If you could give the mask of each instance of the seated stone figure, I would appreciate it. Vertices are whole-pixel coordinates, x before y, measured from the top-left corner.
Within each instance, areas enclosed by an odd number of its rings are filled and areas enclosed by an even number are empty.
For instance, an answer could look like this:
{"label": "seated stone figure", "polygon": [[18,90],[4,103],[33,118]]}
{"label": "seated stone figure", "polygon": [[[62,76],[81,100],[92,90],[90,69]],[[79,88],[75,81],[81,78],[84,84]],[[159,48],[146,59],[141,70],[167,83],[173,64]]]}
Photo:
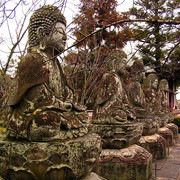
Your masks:
{"label": "seated stone figure", "polygon": [[174,120],[174,116],[173,113],[171,113],[167,103],[167,98],[165,92],[167,92],[169,88],[168,83],[169,82],[165,79],[161,79],[163,80],[160,80],[159,85],[159,89],[161,96],[161,111],[164,115],[165,116],[166,116],[165,120],[163,125],[167,125],[165,124],[172,122]]}
{"label": "seated stone figure", "polygon": [[136,118],[133,111],[129,105],[126,92],[124,89],[124,85],[122,81],[120,76],[124,72],[125,62],[121,57],[119,50],[113,50],[107,57],[107,72],[103,76],[100,83],[95,106],[94,108],[92,120],[93,125],[92,126],[92,131],[100,135],[102,139],[102,147],[110,149],[124,148],[138,142],[142,134],[143,127],[142,123],[138,123],[134,122],[135,118]]}
{"label": "seated stone figure", "polygon": [[34,12],[30,19],[28,32],[29,44],[29,48],[27,53],[21,60],[18,66],[15,87],[9,97],[7,103],[10,108],[7,114],[6,126],[7,128],[7,137],[17,139],[26,139],[32,141],[49,141],[57,139],[66,139],[81,136],[87,133],[87,129],[83,124],[88,120],[88,116],[85,110],[85,107],[77,104],[74,100],[74,94],[72,89],[68,84],[62,68],[56,56],[64,51],[66,40],[65,27],[66,29],[66,22],[65,18],[57,7],[51,5],[47,5],[40,8]]}
{"label": "seated stone figure", "polygon": [[161,110],[161,94],[159,90],[158,89],[158,77],[154,74],[149,74],[146,79],[146,83],[147,87],[148,88],[144,89],[145,97],[146,97],[146,101],[148,105],[151,109],[151,110],[155,115],[155,116],[160,118],[159,123],[160,126],[162,126],[162,122],[161,115],[163,114]]}
{"label": "seated stone figure", "polygon": [[124,89],[121,78],[120,78],[119,74],[123,74],[125,66],[125,61],[120,59],[118,56],[118,50],[113,50],[108,56],[106,60],[107,64],[107,71],[103,76],[100,83],[99,89],[93,114],[93,123],[116,124],[122,124],[130,122],[129,120],[131,120],[135,119],[133,112],[129,111],[128,106],[128,102],[127,95]]}
{"label": "seated stone figure", "polygon": [[146,99],[149,106],[155,114],[157,114],[161,113],[161,99],[160,94],[158,90],[158,77],[154,74],[149,74],[146,79],[146,82],[147,88],[145,92],[146,94]]}
{"label": "seated stone figure", "polygon": [[147,103],[146,102],[145,97],[141,84],[143,83],[144,77],[144,65],[142,61],[138,60],[136,60],[130,68],[129,71],[129,83],[126,83],[126,88],[128,91],[128,97],[129,101],[135,112],[136,116],[136,121],[141,122],[144,124],[143,133],[143,135],[150,135],[155,133],[159,127],[159,120],[150,109]]}

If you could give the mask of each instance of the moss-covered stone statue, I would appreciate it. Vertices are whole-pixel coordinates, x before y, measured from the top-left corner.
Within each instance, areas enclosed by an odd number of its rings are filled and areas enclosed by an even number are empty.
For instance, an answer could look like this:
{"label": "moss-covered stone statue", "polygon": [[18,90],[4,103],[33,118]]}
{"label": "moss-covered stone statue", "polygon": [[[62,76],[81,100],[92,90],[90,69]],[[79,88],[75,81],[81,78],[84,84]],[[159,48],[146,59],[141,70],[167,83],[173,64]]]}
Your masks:
{"label": "moss-covered stone statue", "polygon": [[110,53],[106,59],[107,64],[107,71],[103,76],[100,83],[95,106],[93,114],[93,123],[114,124],[120,124],[129,123],[134,119],[135,119],[134,113],[129,110],[128,106],[129,106],[126,92],[125,92],[123,84],[120,75],[122,75],[124,71],[126,61],[117,55],[121,54],[120,53],[119,50],[115,50]]}
{"label": "moss-covered stone statue", "polygon": [[[168,87],[164,87],[164,84],[163,86],[161,82],[159,86],[158,78],[155,74],[149,74],[146,79],[146,83],[147,87],[144,92],[145,92],[146,100],[148,104],[151,109],[152,113],[153,111],[155,115],[160,118],[160,125],[161,127],[168,123],[164,121],[167,121],[164,118],[164,111],[166,111],[167,107],[165,108],[164,104],[163,106],[161,105],[165,103],[165,98],[164,90],[160,90],[158,87],[158,86],[161,88],[163,89]],[[164,97],[162,97],[163,95]]]}
{"label": "moss-covered stone statue", "polygon": [[73,91],[66,81],[66,78],[62,68],[56,56],[64,51],[66,40],[66,35],[65,31],[66,25],[66,20],[59,10],[59,9],[53,6],[44,6],[33,13],[30,19],[28,35],[29,39],[29,48],[27,53],[21,60],[18,66],[15,88],[10,95],[8,100],[8,104],[11,110],[8,113],[6,124],[8,136],[9,138],[26,139],[36,141],[46,141],[58,139],[66,139],[81,136],[87,133],[87,129],[82,124],[88,120],[87,114],[85,111],[85,107],[81,106],[74,102]]}
{"label": "moss-covered stone statue", "polygon": [[107,72],[103,76],[100,83],[95,106],[93,113],[92,121],[93,125],[94,132],[97,132],[102,138],[103,144],[103,148],[123,148],[128,146],[138,141],[141,136],[142,130],[142,124],[138,124],[134,123],[135,117],[134,113],[129,104],[126,92],[124,89],[124,85],[122,80],[120,76],[123,74],[125,66],[125,60],[118,56],[122,53],[118,50],[114,50],[106,57],[107,67]]}
{"label": "moss-covered stone statue", "polygon": [[26,55],[22,57],[17,70],[16,84],[7,101],[9,108],[6,121],[7,133],[7,138],[0,134],[0,179],[11,179],[16,180],[20,179],[33,180],[74,180],[78,179],[83,180],[96,179],[100,180],[103,178],[92,172],[98,163],[101,150],[101,140],[100,136],[94,133],[88,133],[88,129],[84,126],[88,122],[88,117],[84,107],[77,104],[74,100],[74,95],[73,91],[67,82],[61,66],[56,57],[58,54],[62,53],[65,47],[66,36],[65,32],[66,22],[64,17],[56,6],[46,5],[36,10],[31,16],[29,26],[29,49]]}
{"label": "moss-covered stone statue", "polygon": [[138,122],[142,122],[144,125],[143,131],[143,135],[151,135],[155,133],[159,127],[160,125],[159,121],[160,121],[158,117],[155,117],[154,113],[151,110],[146,102],[145,96],[143,90],[142,85],[144,82],[145,77],[144,70],[144,65],[142,61],[137,59],[129,69],[129,82],[126,83],[126,88],[128,91],[128,97],[129,101],[135,112],[136,118],[136,119]]}
{"label": "moss-covered stone statue", "polygon": [[166,125],[166,123],[170,123],[174,120],[174,116],[172,112],[170,112],[170,110],[167,103],[166,91],[167,93],[169,88],[168,83],[168,81],[166,79],[162,79],[161,81],[160,79],[159,85],[159,89],[161,96],[160,95],[161,99],[161,111],[167,118],[164,125]]}
{"label": "moss-covered stone statue", "polygon": [[172,145],[173,145],[174,142],[173,137],[173,132],[169,129],[165,127],[164,127],[167,123],[167,117],[165,116],[164,115],[162,108],[162,93],[158,88],[158,77],[154,74],[149,74],[146,79],[147,88],[144,90],[146,99],[146,101],[151,109],[154,113],[156,117],[159,117],[159,123],[161,128],[159,128],[157,134],[161,135],[165,140],[166,138],[167,144]]}
{"label": "moss-covered stone statue", "polygon": [[135,60],[132,66],[126,68],[127,70],[126,76],[125,79],[126,89],[128,93],[128,95],[129,101],[135,112],[136,116],[136,121],[139,122],[143,123],[143,135],[140,139],[138,143],[138,145],[139,145],[144,148],[152,154],[154,159],[155,157],[161,159],[165,157],[166,157],[166,143],[165,139],[161,136],[157,134],[155,134],[158,130],[160,126],[160,122],[161,122],[160,118],[154,114],[146,101],[144,90],[146,89],[145,78],[145,73],[143,61],[139,60]]}
{"label": "moss-covered stone statue", "polygon": [[173,123],[172,123],[174,119],[174,116],[172,112],[170,112],[170,110],[168,106],[167,101],[166,93],[168,90],[169,89],[168,82],[166,79],[162,79],[161,81],[160,79],[159,85],[159,89],[161,96],[160,95],[161,99],[161,109],[162,113],[161,118],[163,119],[162,124],[162,126],[165,126],[170,129],[173,133],[173,137],[176,138],[178,137],[178,126]]}

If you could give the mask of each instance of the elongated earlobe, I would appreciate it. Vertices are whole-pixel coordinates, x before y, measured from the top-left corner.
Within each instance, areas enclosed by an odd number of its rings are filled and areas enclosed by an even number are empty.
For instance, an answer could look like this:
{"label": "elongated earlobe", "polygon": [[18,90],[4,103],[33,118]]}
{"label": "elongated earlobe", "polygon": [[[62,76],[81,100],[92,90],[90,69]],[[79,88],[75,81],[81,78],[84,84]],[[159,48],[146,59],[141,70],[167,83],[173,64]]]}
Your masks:
{"label": "elongated earlobe", "polygon": [[42,39],[40,42],[40,50],[43,51],[46,49],[46,44],[44,40]]}

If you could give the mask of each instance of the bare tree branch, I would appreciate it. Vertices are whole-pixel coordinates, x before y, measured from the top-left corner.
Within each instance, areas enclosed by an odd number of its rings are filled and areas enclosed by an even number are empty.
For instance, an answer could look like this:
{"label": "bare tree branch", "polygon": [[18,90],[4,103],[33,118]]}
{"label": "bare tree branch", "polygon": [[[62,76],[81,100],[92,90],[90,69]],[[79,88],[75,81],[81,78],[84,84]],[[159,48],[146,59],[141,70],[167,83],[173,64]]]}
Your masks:
{"label": "bare tree branch", "polygon": [[84,41],[88,38],[94,35],[103,30],[112,26],[116,26],[118,24],[134,22],[143,22],[154,23],[169,24],[179,25],[180,23],[180,21],[173,20],[169,21],[171,20],[156,20],[150,19],[152,20],[144,19],[124,19],[126,20],[121,20],[107,25],[94,31],[80,40],[76,42],[76,43],[69,47],[64,51],[66,51],[71,48],[78,45],[79,44]]}
{"label": "bare tree branch", "polygon": [[22,35],[19,39],[13,46],[11,49],[10,53],[7,60],[6,65],[2,74],[4,75],[6,72],[8,68],[10,60],[11,60],[13,54],[15,49],[18,45],[20,41],[21,41],[25,34],[28,28],[26,28],[26,29]]}

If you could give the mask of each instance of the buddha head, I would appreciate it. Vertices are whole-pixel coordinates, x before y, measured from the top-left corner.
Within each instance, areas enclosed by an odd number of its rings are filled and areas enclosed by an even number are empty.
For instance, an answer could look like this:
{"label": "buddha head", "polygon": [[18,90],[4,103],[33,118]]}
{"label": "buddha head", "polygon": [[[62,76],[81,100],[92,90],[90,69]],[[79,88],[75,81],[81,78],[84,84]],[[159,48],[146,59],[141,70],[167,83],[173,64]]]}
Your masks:
{"label": "buddha head", "polygon": [[38,46],[41,51],[45,51],[49,48],[54,50],[55,54],[61,53],[64,50],[66,42],[66,33],[65,35],[66,22],[65,18],[58,8],[58,7],[51,5],[45,5],[35,11],[32,15],[30,19],[28,31],[29,46],[31,50],[32,47]]}
{"label": "buddha head", "polygon": [[111,72],[115,72],[119,74],[123,74],[124,73],[125,65],[126,65],[126,61],[125,57],[122,56],[122,51],[120,50],[113,50],[106,58],[106,63],[107,71]]}
{"label": "buddha head", "polygon": [[158,85],[158,77],[154,74],[149,74],[146,79],[147,86],[150,88],[157,89]]}
{"label": "buddha head", "polygon": [[162,79],[159,83],[159,90],[164,91],[168,91],[169,86],[168,85],[168,81],[166,79]]}
{"label": "buddha head", "polygon": [[144,68],[144,64],[142,60],[138,60],[134,61],[133,65],[131,67],[131,77],[133,81],[136,81],[140,83],[143,83],[143,80],[145,75]]}

